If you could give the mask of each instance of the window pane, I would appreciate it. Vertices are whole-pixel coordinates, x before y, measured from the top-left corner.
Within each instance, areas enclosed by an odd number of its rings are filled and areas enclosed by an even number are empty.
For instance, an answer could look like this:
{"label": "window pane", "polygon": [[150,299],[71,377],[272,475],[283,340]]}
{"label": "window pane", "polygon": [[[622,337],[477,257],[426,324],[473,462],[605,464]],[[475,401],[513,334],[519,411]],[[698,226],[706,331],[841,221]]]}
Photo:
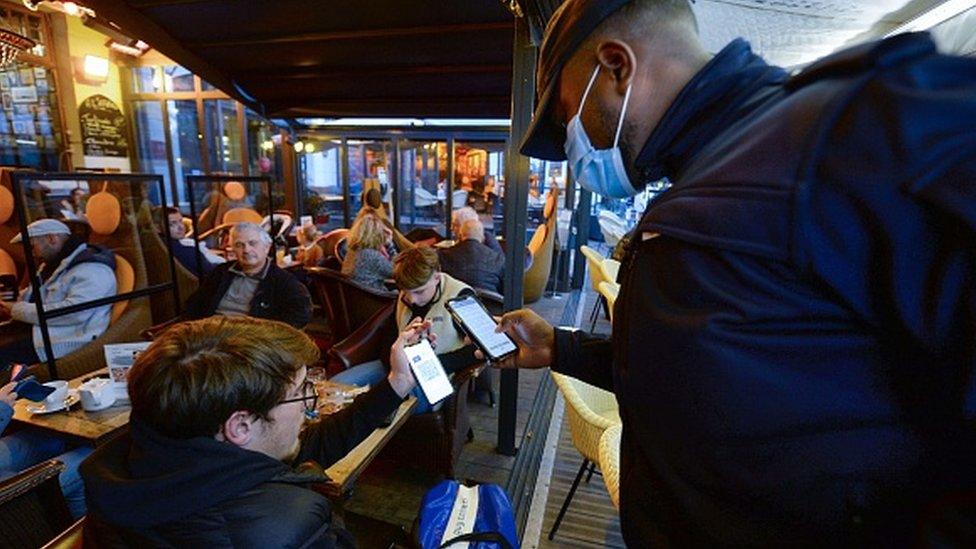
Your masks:
{"label": "window pane", "polygon": [[[405,232],[415,229],[433,229],[444,237],[446,232],[447,154],[446,143],[402,140],[400,150],[401,155],[399,169],[401,183],[399,188],[401,209],[400,222],[401,229]],[[455,207],[463,206],[463,199],[461,205],[455,203]]]}
{"label": "window pane", "polygon": [[236,101],[228,100],[205,100],[204,105],[204,113],[206,125],[206,134],[209,150],[210,169],[214,172],[242,173],[240,134],[237,119]]}
{"label": "window pane", "polygon": [[133,91],[137,93],[157,93],[161,91],[162,85],[162,70],[158,67],[137,67],[132,69],[131,68],[132,84]]}
{"label": "window pane", "polygon": [[389,141],[380,140],[372,141],[348,140],[348,168],[350,176],[350,207],[351,215],[355,216],[361,206],[361,195],[365,186],[378,186],[381,194],[381,199],[392,219],[393,212],[389,211],[392,207],[392,189],[389,183],[389,168],[391,160],[391,145]]}
{"label": "window pane", "polygon": [[163,67],[163,74],[164,88],[166,92],[173,92],[194,91],[194,85],[193,74],[189,71],[181,66],[177,65]]}
{"label": "window pane", "polygon": [[315,223],[322,232],[343,226],[343,202],[341,168],[341,141],[333,142],[314,142],[312,153],[306,152],[299,155],[299,161],[303,178],[303,214],[312,216]]}
{"label": "window pane", "polygon": [[217,88],[208,82],[202,79],[201,80],[201,87],[202,91],[213,91],[217,90]]}
{"label": "window pane", "polygon": [[178,202],[181,206],[187,203],[185,197],[185,175],[203,174],[203,162],[201,150],[201,141],[198,131],[198,120],[195,100],[182,100],[176,101],[170,100],[167,105],[173,159],[175,164],[176,188]]}
{"label": "window pane", "polygon": [[166,150],[166,138],[164,130],[161,104],[157,101],[135,101],[132,103],[134,112],[136,132],[136,150],[140,171],[162,175],[168,188],[171,189],[170,184],[169,165]]}
{"label": "window pane", "polygon": [[496,220],[499,228],[502,226],[502,206],[500,196],[499,181],[503,175],[504,165],[502,160],[505,146],[505,142],[458,142],[455,146],[455,171],[454,178],[455,188],[452,207],[456,209],[465,206],[473,207],[479,215],[488,233],[494,233]]}
{"label": "window pane", "polygon": [[247,139],[250,167],[250,175],[266,175],[274,173],[274,144],[271,138],[277,133],[275,127],[252,111],[246,109]]}

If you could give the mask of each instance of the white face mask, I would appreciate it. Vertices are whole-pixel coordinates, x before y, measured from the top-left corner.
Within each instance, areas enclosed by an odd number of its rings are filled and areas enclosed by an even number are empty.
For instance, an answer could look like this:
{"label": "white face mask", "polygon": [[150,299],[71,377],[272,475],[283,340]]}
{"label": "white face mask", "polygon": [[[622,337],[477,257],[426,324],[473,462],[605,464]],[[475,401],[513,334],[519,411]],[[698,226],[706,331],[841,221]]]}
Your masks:
{"label": "white face mask", "polygon": [[632,84],[628,86],[619,118],[613,145],[610,149],[597,150],[593,146],[581,121],[580,116],[587,97],[600,69],[599,63],[591,77],[582,97],[578,111],[567,126],[567,138],[564,148],[571,171],[582,187],[595,193],[614,198],[626,198],[637,194],[626,172],[618,144],[624,118],[628,105]]}

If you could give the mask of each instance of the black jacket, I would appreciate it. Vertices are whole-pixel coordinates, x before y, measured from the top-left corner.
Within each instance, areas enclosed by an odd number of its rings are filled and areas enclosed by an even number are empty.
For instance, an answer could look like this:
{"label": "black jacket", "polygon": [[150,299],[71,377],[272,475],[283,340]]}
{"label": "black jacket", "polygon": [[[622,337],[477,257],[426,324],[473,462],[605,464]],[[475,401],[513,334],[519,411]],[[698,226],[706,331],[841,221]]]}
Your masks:
{"label": "black jacket", "polygon": [[[311,300],[307,289],[293,276],[269,260],[268,272],[259,283],[250,305],[250,316],[260,318],[281,321],[300,329],[309,322],[311,314]],[[203,279],[198,289],[185,303],[185,317],[192,320],[208,317],[214,315],[220,302],[236,275],[229,271],[237,262],[228,262],[215,267],[212,273]]]}
{"label": "black jacket", "polygon": [[504,254],[472,239],[466,239],[450,247],[437,250],[442,271],[463,282],[473,287],[481,288],[501,293],[505,262]]}
{"label": "black jacket", "polygon": [[679,94],[647,142],[636,164],[648,181],[667,175],[674,185],[648,206],[620,270],[612,342],[558,331],[556,369],[615,391],[623,420],[621,451],[621,526],[628,545],[639,546],[663,533],[677,545],[760,545],[785,544],[897,546],[912,543],[927,506],[976,489],[976,386],[972,383],[976,356],[976,132],[976,60],[939,55],[927,35],[903,35],[834,54],[793,77],[755,57],[742,40],[725,47]]}
{"label": "black jacket", "polygon": [[[329,500],[309,487],[328,479],[311,467],[301,472],[271,457],[210,438],[174,439],[162,435],[134,417],[129,432],[99,448],[79,468],[85,484],[89,514],[85,534],[94,536],[100,547],[354,547],[352,537],[334,520]],[[386,380],[345,409],[304,429],[300,452],[293,464],[314,460],[325,468],[342,457],[373,431],[402,402]]]}

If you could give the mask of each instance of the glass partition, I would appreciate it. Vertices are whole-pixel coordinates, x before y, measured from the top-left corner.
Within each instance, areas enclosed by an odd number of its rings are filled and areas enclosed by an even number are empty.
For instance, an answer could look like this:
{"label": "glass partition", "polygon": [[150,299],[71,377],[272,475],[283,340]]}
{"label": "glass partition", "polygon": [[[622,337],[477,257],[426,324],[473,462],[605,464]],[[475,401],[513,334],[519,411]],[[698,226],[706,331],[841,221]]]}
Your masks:
{"label": "glass partition", "polygon": [[449,222],[447,211],[447,184],[448,178],[447,143],[434,141],[400,140],[399,176],[400,180],[399,191],[400,195],[399,200],[401,210],[399,218],[400,230],[405,233],[415,229],[433,229],[446,238],[445,228]]}
{"label": "glass partition", "polygon": [[390,141],[384,140],[355,140],[351,139],[347,141],[348,157],[348,170],[350,186],[350,212],[354,219],[362,205],[362,193],[365,188],[374,186],[380,190],[381,200],[392,220],[395,214],[392,210],[392,188],[390,184],[390,170],[392,159],[392,145]]}
{"label": "glass partition", "polygon": [[241,133],[237,118],[237,104],[234,100],[211,99],[204,101],[204,113],[206,138],[208,144],[210,172],[242,173]]}
{"label": "glass partition", "polygon": [[177,194],[175,203],[179,205],[187,203],[185,192],[185,175],[199,175],[204,173],[203,157],[201,153],[196,104],[196,100],[169,100],[166,105],[169,118],[169,128],[174,164],[174,174],[176,181],[175,190]]}
{"label": "glass partition", "polygon": [[344,226],[342,171],[342,159],[341,140],[332,140],[328,141],[312,141],[298,157],[300,178],[304,181],[301,186],[302,194],[302,211],[304,215],[311,216],[314,224],[323,232]]}
{"label": "glass partition", "polygon": [[[104,344],[140,341],[140,332],[151,325],[157,308],[165,304],[178,310],[179,296],[175,283],[175,266],[164,239],[168,237],[168,226],[160,221],[166,194],[162,177],[153,175],[72,173],[58,174],[15,172],[12,178],[17,220],[21,234],[27,234],[27,225],[44,219],[51,220],[44,235],[22,239],[23,255],[28,286],[21,292],[18,301],[32,303],[28,309],[41,329],[43,348],[37,355],[47,364],[51,378],[70,377],[92,370],[90,360],[104,362],[101,349]],[[71,285],[60,277],[68,270],[59,266],[67,260],[73,270],[85,264],[85,272],[76,272]],[[78,277],[86,278],[89,283],[79,284]],[[61,232],[66,227],[71,235]]]}

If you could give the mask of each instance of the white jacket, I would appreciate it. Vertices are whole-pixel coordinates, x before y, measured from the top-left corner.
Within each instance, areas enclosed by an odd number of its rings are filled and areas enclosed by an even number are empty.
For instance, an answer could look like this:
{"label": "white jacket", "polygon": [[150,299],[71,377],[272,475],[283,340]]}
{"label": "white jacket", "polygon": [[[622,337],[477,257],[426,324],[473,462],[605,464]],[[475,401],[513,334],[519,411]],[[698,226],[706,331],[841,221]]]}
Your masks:
{"label": "white jacket", "polygon": [[[65,269],[78,255],[88,248],[82,243],[68,256],[63,259],[58,267],[40,288],[44,310],[49,311],[116,295],[116,280],[114,270],[104,263],[84,262]],[[49,319],[47,325],[55,358],[60,358],[100,336],[109,327],[111,304]],[[11,309],[11,318],[33,325],[32,340],[38,356],[42,362],[47,360],[37,314],[36,304],[28,301],[32,293],[32,287],[28,287]]]}

